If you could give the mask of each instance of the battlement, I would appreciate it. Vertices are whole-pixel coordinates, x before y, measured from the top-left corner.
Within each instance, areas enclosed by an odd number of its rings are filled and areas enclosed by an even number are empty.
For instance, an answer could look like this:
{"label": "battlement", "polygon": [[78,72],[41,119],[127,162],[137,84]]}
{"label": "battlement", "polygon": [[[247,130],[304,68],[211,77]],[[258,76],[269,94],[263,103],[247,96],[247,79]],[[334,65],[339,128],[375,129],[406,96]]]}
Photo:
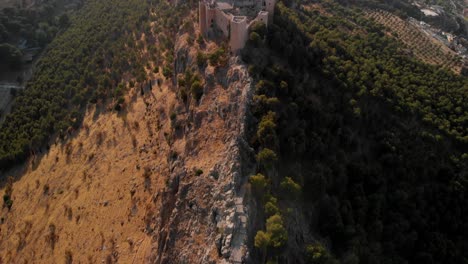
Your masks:
{"label": "battlement", "polygon": [[268,26],[268,22],[272,17],[274,10],[275,0],[203,0],[199,2],[199,24],[200,30],[203,35],[208,37],[216,29],[221,30],[224,36],[229,39],[229,46],[232,52],[236,53],[245,46],[245,44],[248,39],[248,33],[251,26],[256,22],[260,22]]}

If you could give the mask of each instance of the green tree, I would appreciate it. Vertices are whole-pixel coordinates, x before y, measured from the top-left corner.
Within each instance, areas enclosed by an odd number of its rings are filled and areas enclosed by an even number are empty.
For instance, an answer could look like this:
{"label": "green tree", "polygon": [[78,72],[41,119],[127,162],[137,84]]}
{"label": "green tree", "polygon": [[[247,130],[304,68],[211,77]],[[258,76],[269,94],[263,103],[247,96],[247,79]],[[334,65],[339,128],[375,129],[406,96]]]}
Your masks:
{"label": "green tree", "polygon": [[270,239],[270,235],[267,233],[261,230],[259,230],[256,234],[254,241],[254,245],[261,250],[263,258],[262,264],[263,262],[264,264],[267,254],[267,249],[271,242]]}
{"label": "green tree", "polygon": [[269,110],[268,114],[264,115],[261,120],[258,126],[257,133],[258,140],[262,143],[263,146],[270,147],[276,147],[277,143],[276,128],[275,117],[275,113]]}
{"label": "green tree", "polygon": [[271,246],[275,248],[279,248],[283,247],[286,243],[288,239],[288,234],[286,229],[285,229],[283,220],[280,214],[275,214],[267,219],[266,224],[266,230],[270,237],[270,241]]}
{"label": "green tree", "polygon": [[251,185],[255,195],[259,195],[260,196],[264,194],[268,185],[268,182],[264,175],[260,173],[258,173],[258,174],[250,176],[249,181],[249,182]]}
{"label": "green tree", "polygon": [[251,32],[249,36],[249,40],[256,46],[258,46],[260,44],[261,40],[261,38],[259,34],[255,32]]}
{"label": "green tree", "polygon": [[318,243],[310,244],[312,245],[307,245],[306,249],[307,259],[307,263],[314,264],[325,264],[329,262],[330,257],[327,250],[325,248],[322,244],[317,242]]}
{"label": "green tree", "polygon": [[291,177],[285,177],[280,184],[280,187],[283,193],[292,198],[295,199],[299,198],[299,197],[301,194],[301,186],[295,182],[294,181]]}
{"label": "green tree", "polygon": [[278,159],[276,153],[272,150],[267,148],[263,148],[257,155],[256,158],[258,163],[264,167],[264,168],[269,169],[273,168],[274,164]]}
{"label": "green tree", "polygon": [[66,14],[62,14],[59,18],[59,23],[60,27],[64,28],[68,26],[70,22],[69,19],[68,15]]}
{"label": "green tree", "polygon": [[22,64],[22,53],[19,49],[12,45],[5,43],[4,44],[0,44],[0,61],[6,63],[7,66],[11,69],[15,70],[20,68]]}
{"label": "green tree", "polygon": [[277,205],[277,200],[275,197],[271,196],[270,196],[269,200],[266,202],[265,207],[265,213],[268,217],[279,213],[280,211]]}

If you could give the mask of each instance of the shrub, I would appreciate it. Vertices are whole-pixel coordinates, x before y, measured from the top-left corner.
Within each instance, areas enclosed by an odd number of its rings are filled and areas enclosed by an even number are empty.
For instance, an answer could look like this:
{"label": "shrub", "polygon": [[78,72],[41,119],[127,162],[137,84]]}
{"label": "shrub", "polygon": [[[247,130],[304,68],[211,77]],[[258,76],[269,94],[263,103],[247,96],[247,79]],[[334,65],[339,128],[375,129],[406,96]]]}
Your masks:
{"label": "shrub", "polygon": [[277,203],[277,199],[273,197],[265,204],[265,213],[267,216],[271,216],[279,213],[280,212],[279,209],[276,204]]}
{"label": "shrub", "polygon": [[261,230],[257,232],[254,243],[255,247],[265,250],[266,250],[268,246],[270,243],[270,235],[265,232]]}
{"label": "shrub", "polygon": [[211,66],[217,66],[222,60],[223,62],[223,58],[222,58],[225,53],[225,51],[223,47],[219,48],[208,56],[208,59]]}
{"label": "shrub", "polygon": [[272,150],[267,148],[263,148],[257,155],[256,158],[258,163],[263,166],[267,169],[270,169],[278,159],[276,153]]}
{"label": "shrub", "polygon": [[166,79],[167,78],[171,77],[173,72],[171,67],[170,67],[166,65],[166,66],[163,67],[163,75]]}
{"label": "shrub", "polygon": [[267,233],[269,234],[271,239],[270,242],[271,246],[275,248],[279,248],[285,245],[288,239],[288,234],[284,226],[284,223],[281,216],[282,215],[276,214],[267,219],[266,226]]}
{"label": "shrub", "polygon": [[179,95],[181,99],[182,99],[184,103],[186,103],[188,98],[187,91],[185,88],[181,88],[179,91]]}
{"label": "shrub", "polygon": [[288,88],[289,86],[287,82],[283,81],[281,81],[280,84],[280,88],[282,92],[286,93],[288,92]]}
{"label": "shrub", "polygon": [[249,36],[249,40],[256,46],[258,46],[260,44],[261,40],[261,38],[259,34],[255,32],[251,32]]}
{"label": "shrub", "polygon": [[261,37],[265,36],[267,32],[267,28],[265,23],[257,21],[258,22],[254,22],[251,27],[251,33],[255,33]]}
{"label": "shrub", "polygon": [[320,243],[316,243],[308,245],[307,244],[306,251],[307,259],[308,263],[315,264],[319,264],[330,263],[330,257],[327,251],[324,246]]}
{"label": "shrub", "polygon": [[268,182],[264,175],[260,173],[258,173],[258,174],[250,176],[249,181],[255,194],[264,194],[265,191],[268,185]]}
{"label": "shrub", "polygon": [[301,186],[295,182],[294,181],[293,179],[289,177],[285,177],[282,182],[281,181],[280,187],[283,193],[287,194],[286,195],[295,199],[299,197],[301,193]]}
{"label": "shrub", "polygon": [[206,66],[207,60],[207,56],[203,53],[199,51],[196,58],[197,64],[200,68]]}
{"label": "shrub", "polygon": [[50,188],[49,184],[45,184],[43,187],[43,193],[44,195],[48,195],[50,190]]}
{"label": "shrub", "polygon": [[177,113],[175,112],[171,112],[170,117],[171,121],[174,122],[175,121],[177,117]]}
{"label": "shrub", "polygon": [[203,94],[203,88],[200,82],[198,81],[194,81],[191,86],[191,90],[192,96],[196,101],[200,100]]}
{"label": "shrub", "polygon": [[186,85],[186,81],[183,75],[181,74],[179,74],[177,80],[177,81],[179,88],[181,87],[185,87]]}
{"label": "shrub", "polygon": [[257,132],[257,136],[260,142],[265,146],[276,146],[276,144],[277,139],[276,132],[275,113],[270,111],[268,114],[263,116],[258,126]]}
{"label": "shrub", "polygon": [[9,211],[10,210],[13,204],[12,196],[13,188],[13,178],[11,177],[9,177],[6,184],[5,191],[3,198],[3,207],[7,207]]}
{"label": "shrub", "polygon": [[202,175],[203,174],[203,170],[202,169],[198,169],[195,171],[195,175],[198,176]]}

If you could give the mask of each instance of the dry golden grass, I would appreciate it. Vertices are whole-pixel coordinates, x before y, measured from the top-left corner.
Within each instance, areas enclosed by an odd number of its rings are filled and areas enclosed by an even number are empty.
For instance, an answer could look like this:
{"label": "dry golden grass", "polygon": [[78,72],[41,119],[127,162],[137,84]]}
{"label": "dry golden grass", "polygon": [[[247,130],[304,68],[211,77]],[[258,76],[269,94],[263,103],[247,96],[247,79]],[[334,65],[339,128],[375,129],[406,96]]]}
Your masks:
{"label": "dry golden grass", "polygon": [[[88,110],[83,124],[90,129],[81,129],[67,142],[53,145],[47,154],[37,157],[34,166],[32,160],[24,169],[10,172],[18,178],[14,183],[12,198],[15,204],[9,213],[5,207],[1,214],[5,221],[0,227],[0,257],[6,263],[22,263],[27,260],[36,263],[52,263],[69,261],[71,257],[75,263],[96,263],[109,258],[124,263],[142,263],[149,252],[149,243],[143,243],[151,240],[151,236],[144,232],[145,218],[148,214],[147,204],[151,203],[152,195],[164,186],[164,180],[168,173],[164,153],[169,150],[162,144],[152,147],[148,143],[151,139],[148,130],[136,128],[133,124],[146,118],[147,108],[143,98],[139,97],[129,105],[128,113],[104,112],[95,117],[96,109],[92,108]],[[151,151],[145,152],[134,146],[134,138],[141,144],[147,144]],[[143,168],[154,168],[149,176],[141,177]],[[156,92],[157,96],[168,91],[166,87]],[[112,255],[112,248],[118,251],[118,256]],[[126,240],[134,241],[131,249]],[[153,125],[151,119],[148,124]],[[134,195],[130,194],[135,189]]]}
{"label": "dry golden grass", "polygon": [[[205,93],[199,105],[192,103],[189,107],[183,103],[171,81],[147,69],[148,77],[154,80],[163,80],[161,85],[153,84],[153,88],[141,95],[140,84],[136,84],[125,97],[126,107],[119,114],[102,104],[90,107],[86,112],[82,127],[64,142],[52,144],[49,151],[30,160],[27,164],[7,173],[14,176],[12,199],[14,203],[10,212],[4,207],[0,213],[4,220],[0,227],[0,263],[102,263],[147,263],[158,242],[153,240],[160,227],[161,193],[167,186],[170,170],[171,157],[180,156],[183,162],[184,169],[190,172],[197,168],[207,172],[227,156],[225,151],[231,138],[235,138],[238,132],[229,120],[214,113],[208,120],[206,112],[216,113],[216,106],[228,106],[230,90],[217,84]],[[207,247],[206,228],[200,225],[199,233],[192,237],[184,238],[176,242],[176,247],[187,241],[194,241],[193,247]],[[173,111],[177,113],[178,128],[171,126],[170,115]],[[204,181],[205,175],[198,177],[190,174],[186,181]],[[205,53],[218,47],[209,41],[204,48]],[[191,58],[196,58],[196,49],[189,47]],[[206,72],[215,76],[215,69],[209,65]],[[202,198],[207,190],[196,190]],[[188,33],[181,38],[185,47]],[[214,245],[208,245],[213,247],[213,259],[217,256]],[[201,198],[199,206],[204,206],[205,201]],[[151,68],[156,66],[155,62],[150,62]],[[5,191],[3,186],[0,195]]]}

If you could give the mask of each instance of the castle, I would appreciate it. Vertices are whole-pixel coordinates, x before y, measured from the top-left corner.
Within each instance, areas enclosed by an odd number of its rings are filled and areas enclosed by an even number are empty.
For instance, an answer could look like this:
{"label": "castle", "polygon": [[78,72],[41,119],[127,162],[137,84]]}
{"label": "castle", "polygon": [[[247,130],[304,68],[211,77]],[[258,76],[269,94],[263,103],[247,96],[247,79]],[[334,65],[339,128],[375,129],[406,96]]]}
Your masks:
{"label": "castle", "polygon": [[276,0],[201,0],[199,3],[199,24],[201,33],[205,36],[211,35],[215,29],[221,30],[224,36],[229,39],[229,45],[231,52],[235,53],[244,47],[247,40],[250,27],[256,22],[261,22],[268,26],[268,21],[272,19]]}

